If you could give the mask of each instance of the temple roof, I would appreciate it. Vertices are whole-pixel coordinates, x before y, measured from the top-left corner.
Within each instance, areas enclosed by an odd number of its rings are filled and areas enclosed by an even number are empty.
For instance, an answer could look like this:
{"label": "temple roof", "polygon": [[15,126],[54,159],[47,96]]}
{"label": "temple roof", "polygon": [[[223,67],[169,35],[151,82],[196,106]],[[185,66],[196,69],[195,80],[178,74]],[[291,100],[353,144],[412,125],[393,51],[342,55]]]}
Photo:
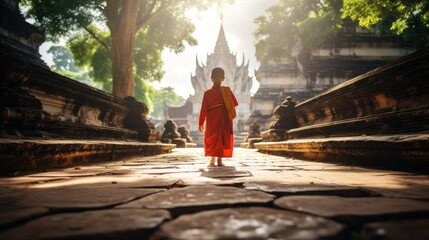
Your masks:
{"label": "temple roof", "polygon": [[192,103],[188,101],[186,101],[184,105],[180,107],[173,107],[167,106],[167,110],[168,118],[172,119],[181,118],[186,118],[188,114],[191,114],[192,112]]}
{"label": "temple roof", "polygon": [[243,60],[241,64],[237,66],[237,55],[230,52],[230,51],[222,23],[219,30],[219,33],[213,53],[207,55],[207,59],[206,63],[200,63],[198,57],[196,59],[196,65],[195,76],[191,75],[191,82],[196,94],[190,99],[196,103],[201,101],[204,91],[210,88],[212,84],[210,77],[211,71],[214,67],[222,67],[225,71],[225,85],[229,85],[237,97],[250,98],[250,91],[253,82],[251,77],[249,77],[249,62],[246,63],[244,55],[243,56]]}
{"label": "temple roof", "polygon": [[214,54],[230,53],[230,51],[225,35],[224,29],[222,23],[221,25],[218,37],[214,51]]}

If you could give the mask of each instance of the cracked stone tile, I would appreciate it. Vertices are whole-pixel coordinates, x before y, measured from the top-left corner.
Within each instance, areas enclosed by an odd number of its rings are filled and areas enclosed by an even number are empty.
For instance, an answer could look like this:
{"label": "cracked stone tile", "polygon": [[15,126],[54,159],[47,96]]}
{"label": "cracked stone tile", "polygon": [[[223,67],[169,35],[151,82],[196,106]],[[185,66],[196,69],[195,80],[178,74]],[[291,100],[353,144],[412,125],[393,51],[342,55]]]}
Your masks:
{"label": "cracked stone tile", "polygon": [[290,184],[274,182],[247,182],[244,184],[244,188],[250,190],[257,190],[273,194],[277,196],[298,195],[331,195],[351,197],[358,197],[369,196],[370,192],[366,190],[359,188],[354,187],[337,185],[305,184]]}
{"label": "cracked stone tile", "polygon": [[406,239],[421,240],[425,240],[429,239],[429,219],[418,219],[420,220],[407,219],[409,220],[399,221],[383,222],[371,223],[364,226],[362,232],[362,239],[384,239],[399,240]]}
{"label": "cracked stone tile", "polygon": [[169,168],[167,169],[149,169],[139,170],[140,173],[147,174],[153,174],[158,175],[176,173],[180,173],[195,172],[199,172],[199,170],[197,169],[187,169],[173,168]]}
{"label": "cracked stone tile", "polygon": [[399,184],[396,184],[396,186],[391,188],[387,187],[385,186],[387,185],[373,186],[367,186],[366,188],[372,191],[379,193],[381,196],[393,198],[403,198],[422,199],[429,200],[429,187],[427,186],[414,185],[404,184],[403,183],[402,188],[398,188]]}
{"label": "cracked stone tile", "polygon": [[209,167],[205,169],[200,169],[201,175],[201,176],[205,177],[214,178],[228,178],[247,177],[252,176],[252,174],[248,171],[237,170],[235,167],[229,166],[226,166],[222,167]]}
{"label": "cracked stone tile", "polygon": [[151,239],[153,240],[162,239],[247,239],[310,239],[331,238],[340,234],[343,228],[341,224],[322,218],[288,211],[259,207],[248,207],[244,208],[231,208],[216,210],[206,211],[188,215],[184,215],[170,222],[163,224]]}
{"label": "cracked stone tile", "polygon": [[0,186],[2,187],[6,186],[10,187],[16,185],[22,185],[33,184],[49,182],[62,180],[67,179],[69,178],[67,177],[36,177],[24,176],[19,176],[21,177],[0,178]]}
{"label": "cracked stone tile", "polygon": [[5,211],[4,209],[0,214],[0,229],[3,229],[25,221],[30,220],[43,215],[47,214],[50,210],[48,208],[36,207],[31,207],[33,208],[28,208],[9,210]]}
{"label": "cracked stone tile", "polygon": [[33,185],[28,188],[66,188],[103,188],[107,187],[116,188],[170,188],[174,186],[179,180],[178,178],[165,178],[154,176],[135,175],[131,176],[117,176],[98,176],[90,177],[72,178],[62,181],[58,181],[39,184]]}
{"label": "cracked stone tile", "polygon": [[62,177],[75,177],[94,176],[109,173],[111,169],[107,169],[103,170],[104,169],[96,170],[82,170],[66,169],[68,170],[58,171],[53,171],[40,173],[29,175],[28,176],[28,177],[35,178],[45,178],[49,177],[53,178]]}
{"label": "cracked stone tile", "polygon": [[429,214],[429,202],[405,199],[374,197],[352,198],[347,198],[332,196],[288,196],[277,199],[274,204],[279,207],[296,211],[309,213],[324,217],[329,217],[347,220],[350,221],[358,221],[376,218],[386,216],[399,216]]}
{"label": "cracked stone tile", "polygon": [[59,214],[47,216],[28,223],[19,227],[0,233],[0,239],[5,240],[12,239],[16,240],[25,239],[118,239],[147,239],[152,232],[152,230],[170,218],[168,211],[162,210],[126,209],[109,209],[111,210],[90,211],[79,213],[73,213]]}
{"label": "cracked stone tile", "polygon": [[209,185],[210,186],[192,186],[181,188],[175,188],[164,192],[156,193],[135,201],[133,201],[123,205],[117,206],[117,208],[136,208],[159,209],[169,209],[174,215],[185,212],[186,213],[234,205],[250,205],[248,204],[262,205],[270,203],[274,198],[275,196],[257,191],[252,191],[233,187],[229,187]]}
{"label": "cracked stone tile", "polygon": [[119,204],[125,203],[144,196],[162,191],[164,189],[140,189],[118,188],[60,188],[58,189],[31,189],[15,193],[5,194],[0,197],[0,203],[3,200],[14,201],[12,205],[16,208],[33,207],[44,207],[52,209],[81,209],[102,208],[112,206]]}

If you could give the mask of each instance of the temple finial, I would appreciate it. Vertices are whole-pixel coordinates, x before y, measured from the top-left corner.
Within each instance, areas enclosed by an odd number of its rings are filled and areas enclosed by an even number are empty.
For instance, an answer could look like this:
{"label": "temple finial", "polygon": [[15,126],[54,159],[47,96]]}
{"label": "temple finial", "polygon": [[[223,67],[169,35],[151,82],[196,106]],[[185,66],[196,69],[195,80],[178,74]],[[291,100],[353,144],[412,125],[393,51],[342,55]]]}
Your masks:
{"label": "temple finial", "polygon": [[217,4],[219,16],[222,24],[223,23],[223,19],[224,17],[223,12],[223,8],[224,2],[223,4],[222,0],[218,0]]}

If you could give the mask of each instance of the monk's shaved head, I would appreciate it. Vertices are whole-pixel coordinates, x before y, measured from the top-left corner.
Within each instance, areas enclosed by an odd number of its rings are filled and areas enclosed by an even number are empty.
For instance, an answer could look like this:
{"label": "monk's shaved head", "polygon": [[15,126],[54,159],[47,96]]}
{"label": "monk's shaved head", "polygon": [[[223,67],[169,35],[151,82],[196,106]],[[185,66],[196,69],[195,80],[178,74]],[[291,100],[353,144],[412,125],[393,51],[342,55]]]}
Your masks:
{"label": "monk's shaved head", "polygon": [[225,73],[223,69],[219,67],[215,67],[214,69],[213,67],[211,74],[211,78],[216,80],[221,79],[223,79],[225,77]]}

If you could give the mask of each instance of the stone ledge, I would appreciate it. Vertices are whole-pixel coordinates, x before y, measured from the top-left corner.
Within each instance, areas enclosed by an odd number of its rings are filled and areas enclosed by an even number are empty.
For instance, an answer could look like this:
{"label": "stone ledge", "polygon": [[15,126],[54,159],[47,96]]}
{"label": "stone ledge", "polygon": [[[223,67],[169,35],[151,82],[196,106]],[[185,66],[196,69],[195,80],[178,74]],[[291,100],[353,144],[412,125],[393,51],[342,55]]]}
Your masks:
{"label": "stone ledge", "polygon": [[149,143],[136,142],[116,141],[84,140],[33,140],[11,139],[0,139],[0,168],[2,172],[8,172],[22,170],[40,169],[58,167],[72,166],[87,162],[114,160],[123,157],[133,155],[144,155],[144,156],[168,153],[176,146],[173,144]]}
{"label": "stone ledge", "polygon": [[424,134],[394,135],[384,135],[340,137],[301,139],[291,139],[286,141],[274,142],[266,142],[256,143],[255,146],[259,151],[273,154],[277,154],[306,159],[325,161],[345,161],[352,160],[358,163],[373,164],[388,167],[403,167],[429,173],[429,134]]}

